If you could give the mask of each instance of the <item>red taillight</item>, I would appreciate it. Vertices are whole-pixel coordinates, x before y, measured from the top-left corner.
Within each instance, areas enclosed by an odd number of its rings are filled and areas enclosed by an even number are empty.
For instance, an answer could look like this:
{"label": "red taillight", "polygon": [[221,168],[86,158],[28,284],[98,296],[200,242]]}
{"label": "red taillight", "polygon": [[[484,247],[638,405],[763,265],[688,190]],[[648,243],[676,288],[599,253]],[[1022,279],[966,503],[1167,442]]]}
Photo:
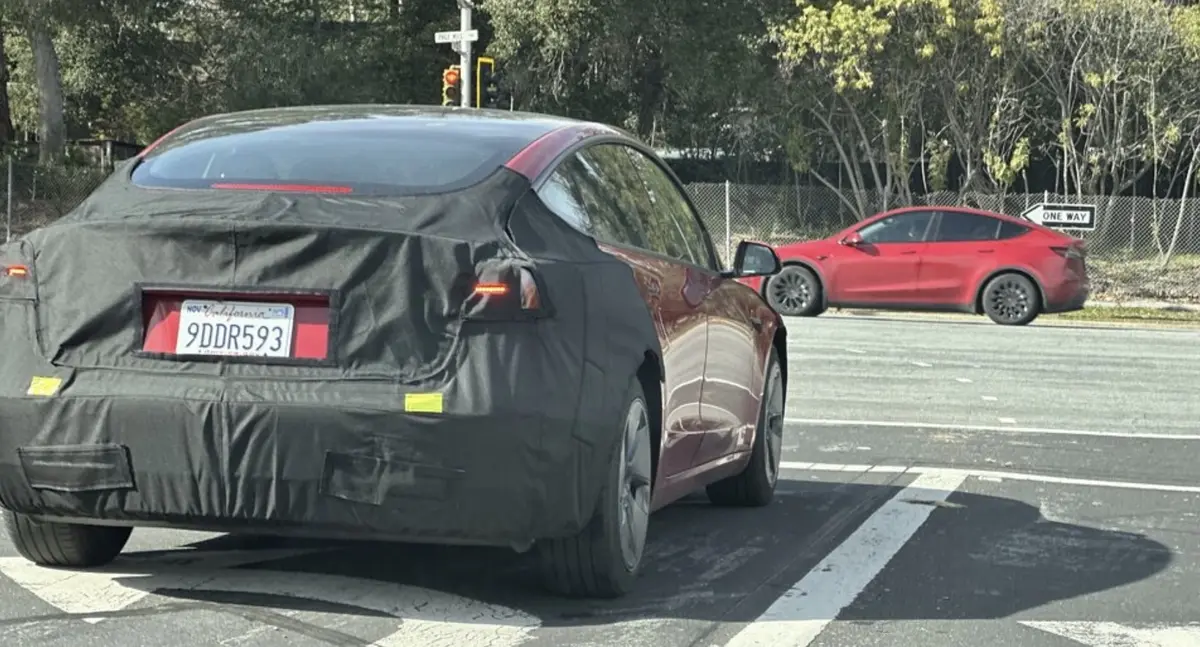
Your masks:
{"label": "red taillight", "polygon": [[4,268],[4,275],[8,277],[17,278],[26,278],[29,274],[29,270],[27,266],[23,265],[11,265]]}
{"label": "red taillight", "polygon": [[476,284],[473,291],[475,295],[505,295],[508,291],[508,286],[502,283],[481,283]]}
{"label": "red taillight", "polygon": [[499,280],[475,280],[470,289],[470,299],[465,311],[465,317],[471,320],[482,321],[489,320],[498,321],[548,316],[538,282],[532,270],[519,268]]}
{"label": "red taillight", "polygon": [[515,286],[500,282],[477,282],[472,291],[475,296],[506,296],[513,292],[513,287],[516,287],[519,294],[519,302],[521,310],[532,311],[540,310],[542,301],[537,283],[530,271],[526,269],[519,269],[519,285]]}
{"label": "red taillight", "polygon": [[1069,260],[1083,260],[1085,253],[1081,246],[1071,245],[1067,246],[1055,246],[1051,247],[1052,251]]}

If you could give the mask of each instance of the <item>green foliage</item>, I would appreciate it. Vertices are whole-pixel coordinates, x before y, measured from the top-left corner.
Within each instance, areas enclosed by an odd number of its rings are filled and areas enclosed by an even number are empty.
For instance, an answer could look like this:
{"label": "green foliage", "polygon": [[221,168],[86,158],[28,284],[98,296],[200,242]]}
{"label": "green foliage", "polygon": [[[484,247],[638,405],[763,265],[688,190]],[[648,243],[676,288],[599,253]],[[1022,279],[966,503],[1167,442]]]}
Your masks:
{"label": "green foliage", "polygon": [[[513,0],[480,0],[478,50],[496,57],[518,108],[604,121],[630,129],[657,146],[725,152],[731,176],[745,160],[770,159],[840,191],[844,208],[860,215],[908,201],[912,184],[925,184],[917,190],[1004,191],[1037,160],[1055,160],[1069,191],[1121,190],[1152,170],[1168,178],[1181,174],[1200,138],[1200,7],[1171,8],[1156,0]],[[203,114],[287,104],[370,102],[437,103],[439,71],[457,58],[449,47],[433,43],[433,32],[458,27],[458,7],[447,0],[1,0],[11,74],[8,90],[13,122],[25,133],[39,130],[39,91],[45,83],[33,66],[28,37],[35,26],[52,33],[59,58],[68,136],[150,141],[180,123]]]}

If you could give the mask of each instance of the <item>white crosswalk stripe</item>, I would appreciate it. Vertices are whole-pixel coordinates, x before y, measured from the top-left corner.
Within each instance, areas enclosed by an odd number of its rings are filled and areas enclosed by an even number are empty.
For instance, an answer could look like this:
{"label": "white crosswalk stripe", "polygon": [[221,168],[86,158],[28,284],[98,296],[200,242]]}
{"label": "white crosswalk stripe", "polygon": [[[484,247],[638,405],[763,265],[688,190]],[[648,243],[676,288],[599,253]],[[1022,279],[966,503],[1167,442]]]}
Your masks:
{"label": "white crosswalk stripe", "polygon": [[[172,645],[284,646],[301,636],[336,646],[383,647],[850,647],[863,641],[862,626],[871,626],[873,644],[903,646],[911,641],[913,623],[944,622],[927,610],[888,611],[911,601],[887,596],[898,575],[882,597],[863,601],[863,593],[894,567],[913,568],[904,552],[918,537],[963,532],[962,515],[987,513],[986,498],[970,491],[973,483],[989,487],[1072,488],[1096,498],[1123,491],[1137,496],[1190,497],[1190,490],[1111,480],[1070,480],[1028,473],[863,463],[847,464],[786,462],[779,500],[769,508],[728,512],[687,502],[663,512],[650,551],[651,561],[637,594],[616,602],[558,600],[541,595],[514,579],[511,591],[462,592],[460,584],[488,567],[447,562],[422,564],[431,571],[460,569],[468,579],[418,584],[374,574],[369,566],[349,575],[335,573],[343,561],[380,559],[337,548],[197,549],[176,542],[171,531],[139,530],[140,544],[109,567],[81,572],[38,567],[17,556],[0,540],[0,645],[64,645],[115,640],[146,645],[165,638],[145,638],[145,625],[133,625],[140,615],[186,600],[215,600],[188,612],[202,614],[246,604],[287,619],[268,630],[213,618],[176,633]],[[1017,574],[1032,578],[1059,559],[1064,573],[1099,573],[1096,583],[1079,576],[1079,593],[1099,593],[1153,574],[1161,548],[1131,535],[1038,516],[997,525],[1006,535],[979,537],[980,545],[943,544],[964,563],[1013,570],[990,580],[1006,582]],[[1060,647],[1064,640],[1086,647],[1194,647],[1200,644],[1200,624],[1118,622],[1105,618],[1062,621],[990,619],[978,613],[952,622],[975,626],[980,645],[1017,643],[1034,647]],[[1045,597],[1034,581],[1028,608],[1070,597],[1074,589]],[[1188,572],[1174,575],[1192,583],[1200,582],[1200,564],[1191,561]],[[328,610],[308,610],[283,599],[324,602]],[[957,598],[934,591],[928,594],[952,608]],[[927,585],[961,585],[940,575]],[[849,618],[880,616],[866,625],[842,620]],[[1129,575],[1113,575],[1125,561],[1133,565]],[[797,526],[810,516],[820,517],[811,528]],[[961,645],[949,637],[931,647]],[[798,557],[802,568],[791,572],[789,561]],[[999,500],[1016,511],[1030,506]],[[398,547],[387,553],[401,560],[405,552]],[[526,572],[516,556],[512,573]],[[1113,563],[1090,563],[1093,553]],[[231,601],[230,594],[259,597]],[[164,637],[173,631],[159,621]],[[30,609],[33,598],[46,607]],[[967,586],[967,597],[982,595]],[[54,618],[47,609],[70,615]],[[458,558],[473,559],[468,548]]]}

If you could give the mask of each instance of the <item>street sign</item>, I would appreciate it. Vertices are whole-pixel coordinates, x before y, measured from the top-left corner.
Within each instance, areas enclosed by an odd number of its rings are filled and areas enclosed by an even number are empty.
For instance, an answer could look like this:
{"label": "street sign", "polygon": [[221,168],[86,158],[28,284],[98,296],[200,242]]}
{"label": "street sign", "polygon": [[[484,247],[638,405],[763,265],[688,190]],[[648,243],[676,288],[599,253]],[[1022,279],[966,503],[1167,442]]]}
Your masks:
{"label": "street sign", "polygon": [[479,40],[479,31],[475,29],[463,31],[448,31],[435,33],[435,43],[440,44],[469,42],[474,42]]}
{"label": "street sign", "polygon": [[1034,205],[1023,212],[1022,217],[1045,226],[1066,229],[1091,230],[1095,229],[1096,210],[1094,205],[1074,204],[1050,204],[1040,203]]}

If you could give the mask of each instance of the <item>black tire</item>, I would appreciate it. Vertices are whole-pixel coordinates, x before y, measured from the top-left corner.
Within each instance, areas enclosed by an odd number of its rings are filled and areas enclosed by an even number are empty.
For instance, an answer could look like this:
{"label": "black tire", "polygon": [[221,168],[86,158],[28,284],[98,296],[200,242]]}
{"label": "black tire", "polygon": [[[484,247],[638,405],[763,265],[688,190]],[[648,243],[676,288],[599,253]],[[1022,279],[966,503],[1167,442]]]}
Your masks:
{"label": "black tire", "polygon": [[706,490],[711,503],[721,506],[758,507],[767,505],[773,500],[780,468],[786,393],[782,373],[776,350],[772,347],[751,457],[745,469],[738,474],[709,485]]}
{"label": "black tire", "polygon": [[[650,427],[652,419],[640,381],[635,378],[627,395],[620,440],[615,444],[595,512],[588,526],[576,536],[542,541],[538,545],[544,584],[550,591],[563,596],[589,598],[618,598],[629,592],[637,579],[645,551],[652,481],[651,441],[655,437]],[[632,433],[638,440],[631,449],[628,443],[630,420],[640,417],[643,429]],[[623,524],[623,510],[631,520],[636,516],[641,527]],[[628,537],[633,537],[630,554],[624,554],[623,544]]]}
{"label": "black tire", "polygon": [[21,556],[41,566],[79,568],[97,567],[110,563],[118,556],[125,546],[132,532],[132,527],[96,526],[76,524],[37,521],[25,515],[8,511],[4,511],[5,525],[11,541]]}
{"label": "black tire", "polygon": [[985,285],[982,295],[982,310],[996,324],[1018,326],[1030,324],[1041,312],[1041,295],[1036,285],[1026,277],[1018,273],[1008,272],[995,276]]}
{"label": "black tire", "polygon": [[782,315],[808,317],[817,316],[824,311],[822,286],[815,274],[805,267],[797,265],[789,265],[767,280],[763,294],[772,308]]}

